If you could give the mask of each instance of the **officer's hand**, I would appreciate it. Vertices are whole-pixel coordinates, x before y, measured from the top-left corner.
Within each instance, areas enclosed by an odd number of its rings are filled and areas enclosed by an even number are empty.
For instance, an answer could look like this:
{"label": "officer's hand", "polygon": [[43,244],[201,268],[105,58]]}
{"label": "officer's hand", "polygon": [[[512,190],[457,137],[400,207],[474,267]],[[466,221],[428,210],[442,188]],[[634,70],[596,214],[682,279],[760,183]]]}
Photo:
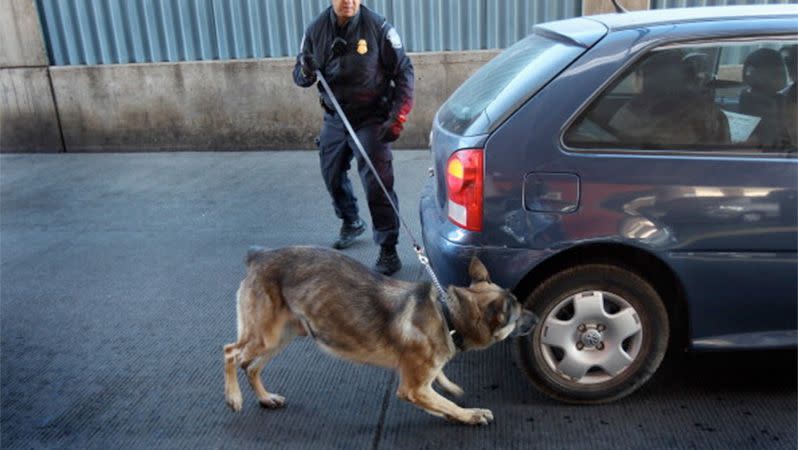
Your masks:
{"label": "officer's hand", "polygon": [[389,143],[397,140],[403,130],[403,123],[406,122],[406,118],[402,115],[396,117],[392,117],[383,123],[379,131],[378,138],[382,143]]}
{"label": "officer's hand", "polygon": [[315,59],[312,54],[303,53],[300,59],[301,66],[303,74],[306,77],[312,76],[319,67]]}

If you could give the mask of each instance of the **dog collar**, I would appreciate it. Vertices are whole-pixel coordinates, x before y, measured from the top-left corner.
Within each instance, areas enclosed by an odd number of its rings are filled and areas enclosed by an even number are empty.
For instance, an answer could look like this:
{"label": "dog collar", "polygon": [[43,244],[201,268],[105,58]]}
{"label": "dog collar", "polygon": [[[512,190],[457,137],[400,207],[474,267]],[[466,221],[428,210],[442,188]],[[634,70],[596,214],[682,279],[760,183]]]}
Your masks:
{"label": "dog collar", "polygon": [[438,301],[440,304],[446,327],[451,338],[456,348],[461,351],[463,350],[463,336],[455,329],[452,317],[451,311],[448,306],[445,300],[439,297]]}

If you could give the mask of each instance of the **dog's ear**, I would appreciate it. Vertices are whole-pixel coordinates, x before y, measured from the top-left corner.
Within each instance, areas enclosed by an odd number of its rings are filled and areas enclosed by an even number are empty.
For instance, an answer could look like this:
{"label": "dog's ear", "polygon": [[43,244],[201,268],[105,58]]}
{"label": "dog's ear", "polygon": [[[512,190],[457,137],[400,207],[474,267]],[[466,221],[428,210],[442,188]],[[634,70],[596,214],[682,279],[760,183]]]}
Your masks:
{"label": "dog's ear", "polygon": [[489,274],[484,264],[480,261],[476,255],[474,255],[471,260],[469,268],[469,274],[472,280],[472,284],[480,282],[490,282]]}

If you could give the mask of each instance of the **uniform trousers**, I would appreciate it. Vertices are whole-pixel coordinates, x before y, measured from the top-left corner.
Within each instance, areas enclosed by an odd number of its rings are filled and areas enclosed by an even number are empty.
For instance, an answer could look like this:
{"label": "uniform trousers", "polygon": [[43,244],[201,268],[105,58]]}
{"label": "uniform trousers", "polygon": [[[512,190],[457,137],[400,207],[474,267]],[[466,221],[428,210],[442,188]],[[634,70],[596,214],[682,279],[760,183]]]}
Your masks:
{"label": "uniform trousers", "polygon": [[[323,124],[319,138],[319,151],[321,171],[326,187],[332,199],[332,203],[337,217],[349,223],[355,221],[359,216],[357,200],[353,192],[352,185],[347,174],[353,155],[357,160],[358,171],[366,195],[373,226],[373,237],[376,244],[384,246],[395,246],[398,240],[399,220],[372,172],[363,158],[341,120],[336,113],[325,112]],[[377,171],[379,176],[398,208],[398,199],[393,189],[394,179],[392,164],[392,153],[390,144],[379,142],[378,135],[381,123],[365,125],[355,128],[355,132]]]}

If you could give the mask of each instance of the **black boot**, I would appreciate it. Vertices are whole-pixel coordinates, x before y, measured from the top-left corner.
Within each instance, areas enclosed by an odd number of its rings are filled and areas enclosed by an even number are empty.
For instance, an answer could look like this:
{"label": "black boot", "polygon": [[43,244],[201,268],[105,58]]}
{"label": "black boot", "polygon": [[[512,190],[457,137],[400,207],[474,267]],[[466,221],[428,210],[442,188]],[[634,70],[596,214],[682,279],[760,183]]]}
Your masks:
{"label": "black boot", "polygon": [[332,247],[336,249],[343,249],[349,247],[355,240],[359,236],[365,232],[366,228],[366,223],[359,218],[349,224],[345,221],[340,229],[339,238],[333,243]]}
{"label": "black boot", "polygon": [[375,270],[380,273],[386,275],[391,275],[401,269],[402,265],[396,250],[396,246],[382,246],[381,249],[380,254],[375,266]]}

